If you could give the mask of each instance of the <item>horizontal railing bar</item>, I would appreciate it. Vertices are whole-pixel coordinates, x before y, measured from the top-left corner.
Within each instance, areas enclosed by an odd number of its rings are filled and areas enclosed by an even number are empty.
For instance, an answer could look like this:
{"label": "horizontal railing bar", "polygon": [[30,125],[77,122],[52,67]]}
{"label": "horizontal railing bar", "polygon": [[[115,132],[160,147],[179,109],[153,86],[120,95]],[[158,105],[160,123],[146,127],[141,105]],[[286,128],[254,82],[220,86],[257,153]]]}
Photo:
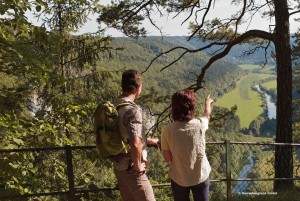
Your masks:
{"label": "horizontal railing bar", "polygon": [[227,179],[210,179],[210,182],[223,182],[227,181]]}
{"label": "horizontal railing bar", "polygon": [[[104,191],[109,190],[119,190],[119,188],[117,187],[113,187],[111,188],[105,188],[89,189],[76,189],[76,193],[92,192]],[[171,186],[171,183],[164,183],[162,184],[152,184],[151,186],[155,188],[162,187]],[[226,179],[211,179],[210,182],[222,182],[226,181]]]}
{"label": "horizontal railing bar", "polygon": [[45,193],[47,192],[41,193],[26,194],[20,195],[14,195],[4,196],[0,196],[0,199],[6,199],[19,198],[34,197],[50,196],[59,195],[66,195],[70,192],[66,191],[64,192],[62,191],[58,192],[53,192]]}
{"label": "horizontal railing bar", "polygon": [[95,146],[72,146],[71,148],[72,150],[79,149],[94,149],[97,147]]}
{"label": "horizontal railing bar", "polygon": [[225,144],[225,141],[217,141],[215,142],[206,142],[206,144]]}
{"label": "horizontal railing bar", "polygon": [[[49,147],[47,148],[28,148],[12,149],[0,149],[0,153],[4,153],[17,152],[33,152],[50,151],[54,151],[63,150],[66,148],[64,147]],[[95,146],[72,146],[71,148],[72,150],[81,149],[93,149],[97,147]]]}
{"label": "horizontal railing bar", "polygon": [[49,148],[29,148],[13,149],[0,149],[0,153],[4,153],[17,152],[35,152],[50,151],[54,151],[63,150],[66,148],[64,147],[51,147]]}
{"label": "horizontal railing bar", "polygon": [[76,194],[80,193],[93,192],[108,191],[112,191],[119,190],[119,188],[115,187],[111,187],[113,188],[104,188],[90,189],[76,189],[75,192]]}
{"label": "horizontal railing bar", "polygon": [[300,146],[300,144],[298,143],[280,143],[264,142],[240,142],[230,141],[230,144],[241,144],[256,145],[269,145],[284,146]]}
{"label": "horizontal railing bar", "polygon": [[259,179],[243,178],[241,179],[230,179],[233,181],[268,181],[283,180],[300,180],[300,178],[271,178]]}
{"label": "horizontal railing bar", "polygon": [[[49,151],[53,151],[62,150],[66,148],[64,147],[50,147],[46,148],[29,148],[11,149],[0,149],[0,153],[19,152],[32,152]],[[274,143],[268,142],[264,143],[256,142],[240,142],[230,141],[230,144],[238,144],[257,145],[266,145],[291,146],[300,146],[300,144],[298,143]],[[71,148],[72,150],[81,149],[93,149],[97,147],[95,146],[72,146]],[[206,144],[225,144],[225,141],[220,141],[218,142],[206,142]]]}

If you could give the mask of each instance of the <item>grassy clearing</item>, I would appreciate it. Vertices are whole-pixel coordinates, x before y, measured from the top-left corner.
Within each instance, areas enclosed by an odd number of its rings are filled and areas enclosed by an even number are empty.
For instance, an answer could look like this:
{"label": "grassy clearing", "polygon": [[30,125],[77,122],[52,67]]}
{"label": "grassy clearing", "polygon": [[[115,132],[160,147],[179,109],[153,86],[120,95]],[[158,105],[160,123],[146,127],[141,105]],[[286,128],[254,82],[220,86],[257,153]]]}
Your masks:
{"label": "grassy clearing", "polygon": [[247,64],[243,64],[238,66],[240,67],[240,68],[244,70],[253,70],[260,69],[262,68],[258,65]]}
{"label": "grassy clearing", "polygon": [[276,80],[271,80],[273,81],[266,82],[262,84],[263,87],[267,89],[276,89],[277,88],[277,84]]}
{"label": "grassy clearing", "polygon": [[253,74],[255,73],[247,75],[239,81],[237,88],[220,98],[216,103],[217,106],[226,107],[226,108],[230,108],[235,105],[237,105],[237,110],[236,114],[239,116],[240,120],[241,128],[248,128],[249,124],[256,118],[263,113],[262,102],[260,95],[255,91],[251,89],[251,86],[259,80],[272,76],[273,75],[267,74]]}
{"label": "grassy clearing", "polygon": [[[271,77],[275,77],[276,76],[266,73],[262,74],[254,74],[258,76],[259,80],[261,80],[266,79]],[[257,79],[257,81],[258,81],[258,80]]]}
{"label": "grassy clearing", "polygon": [[274,67],[272,66],[265,66],[264,68],[260,67],[260,71],[258,72],[263,73],[272,74],[276,74],[274,70]]}

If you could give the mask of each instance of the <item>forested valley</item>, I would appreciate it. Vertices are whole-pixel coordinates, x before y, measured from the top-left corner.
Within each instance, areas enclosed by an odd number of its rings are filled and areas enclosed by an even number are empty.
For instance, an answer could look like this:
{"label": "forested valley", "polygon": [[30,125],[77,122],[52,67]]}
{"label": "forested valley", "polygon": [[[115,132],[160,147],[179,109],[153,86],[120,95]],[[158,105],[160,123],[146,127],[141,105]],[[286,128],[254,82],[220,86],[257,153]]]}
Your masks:
{"label": "forested valley", "polygon": [[[197,87],[197,115],[201,115],[204,109],[204,99],[208,95],[215,99],[212,116],[206,137],[208,158],[212,167],[210,195],[211,200],[225,200],[227,196],[226,184],[228,176],[239,179],[244,167],[251,166],[245,175],[252,178],[275,178],[275,151],[273,146],[264,144],[276,142],[276,119],[268,117],[268,104],[265,97],[265,93],[269,94],[274,104],[278,98],[276,80],[278,73],[272,44],[265,49],[256,47],[254,43],[237,45],[224,57],[205,69],[203,80],[198,80],[203,69],[222,48],[218,47],[205,51],[198,51],[204,46],[210,46],[200,38],[189,40],[183,36],[161,37],[157,36],[135,37],[143,34],[143,30],[130,25],[117,27],[131,37],[112,38],[106,35],[102,29],[95,33],[75,34],[88,18],[87,13],[106,13],[97,5],[97,1],[37,1],[8,1],[0,5],[1,10],[0,45],[0,192],[1,199],[12,200],[67,200],[70,188],[76,191],[76,200],[116,200],[120,197],[112,167],[111,161],[100,157],[95,147],[95,135],[93,131],[93,113],[99,102],[114,99],[120,95],[120,79],[123,71],[132,68],[140,70],[143,74],[143,92],[137,102],[143,108],[145,122],[149,128],[147,135],[160,138],[160,127],[170,121],[170,97],[177,89]],[[168,176],[168,165],[163,160],[160,150],[149,148],[150,162],[148,173],[152,185],[156,185],[155,194],[157,200],[172,200]],[[300,142],[299,101],[299,35],[296,33],[291,40],[293,53],[293,129],[292,136],[295,143]],[[240,190],[238,181],[232,181],[233,197],[240,198],[235,189],[242,191],[258,191],[262,189],[267,192],[272,192],[274,188],[273,181],[267,182],[261,187],[259,181],[255,181]],[[299,149],[280,156],[292,156],[293,162],[291,168],[293,175],[299,175]],[[37,16],[43,20],[43,26],[36,26],[30,23],[24,13],[29,11],[35,10]],[[220,29],[224,34],[216,33],[216,38],[223,42],[221,37],[233,32]],[[72,163],[74,178],[70,180],[70,169],[66,162]],[[232,161],[232,173],[228,171],[228,154]],[[138,24],[140,18],[131,17],[130,22]],[[296,191],[288,195],[293,198],[299,187],[299,183],[295,183]],[[212,27],[219,25],[217,20]],[[237,143],[228,147],[230,142]],[[263,143],[260,148],[256,143]],[[30,196],[37,193],[41,196]],[[286,194],[282,198],[287,199]]]}
{"label": "forested valley", "polygon": [[[106,100],[112,100],[120,95],[120,78],[123,71],[130,68],[139,69],[143,74],[143,93],[137,102],[147,111],[145,119],[151,120],[147,122],[153,130],[147,134],[160,139],[160,127],[170,120],[168,111],[162,112],[170,105],[170,97],[174,91],[188,87],[194,82],[196,73],[204,62],[208,59],[209,55],[202,53],[189,54],[163,71],[161,67],[168,64],[179,55],[180,51],[168,54],[153,63],[151,67],[147,69],[152,60],[159,54],[177,46],[187,46],[194,48],[191,44],[185,42],[184,37],[148,37],[139,39],[121,38],[112,38],[111,45],[113,51],[102,53],[94,68],[88,68],[80,72],[71,72],[72,78],[67,83],[68,91],[61,95],[55,91],[54,97],[44,96],[42,88],[46,86],[33,87],[29,84],[24,82],[17,75],[9,76],[5,73],[1,73],[1,85],[2,89],[1,102],[2,148],[30,148],[63,146],[69,144],[73,146],[86,145],[95,145],[95,138],[92,128],[92,114],[98,102]],[[204,108],[204,99],[209,94],[216,99],[216,103],[213,107],[213,113],[207,137],[207,142],[221,142],[225,140],[259,142],[272,142],[275,134],[275,120],[267,120],[266,113],[266,106],[263,95],[259,95],[262,105],[257,106],[263,110],[258,117],[252,118],[248,128],[240,128],[240,119],[236,113],[238,107],[234,104],[237,97],[231,97],[230,101],[234,106],[230,108],[217,106],[222,97],[236,89],[242,79],[254,73],[258,76],[246,85],[249,90],[256,84],[275,80],[275,69],[270,67],[263,68],[256,65],[247,65],[242,60],[239,64],[236,59],[228,57],[215,64],[207,74],[205,87],[197,92],[197,114],[201,115]],[[2,186],[4,195],[35,192],[54,189],[65,189],[66,182],[64,165],[60,159],[60,154],[36,154],[13,154],[2,158]],[[75,160],[76,185],[81,188],[114,187],[115,181],[109,162],[99,158],[96,149],[88,155],[84,152],[76,153]],[[167,167],[159,151],[150,149],[151,164],[149,173],[152,183],[167,183]],[[220,149],[222,154],[219,159],[209,156],[211,165],[219,167],[212,172],[215,178],[221,177],[225,172],[223,161],[226,153]],[[118,193],[96,195],[83,194],[81,199],[93,200],[100,196],[107,196],[114,200]],[[171,199],[170,191],[165,190],[156,190],[156,193],[161,200]],[[50,182],[58,178],[62,181],[54,188]],[[247,163],[247,151],[240,151],[245,158],[243,163]],[[260,130],[268,130],[266,136],[260,135]],[[20,158],[18,162],[11,162],[14,157]],[[59,106],[57,101],[63,101],[64,105]],[[207,149],[217,153],[217,148]],[[24,163],[30,163],[29,167],[24,167]],[[59,121],[58,115],[65,118]],[[63,113],[54,110],[62,110],[64,106]],[[272,94],[273,98],[276,99],[276,94]],[[212,187],[217,189],[222,187],[218,186]],[[247,111],[249,107],[241,109]],[[56,165],[49,168],[49,164]],[[242,169],[242,163],[238,168]],[[235,151],[239,152],[240,147]]]}

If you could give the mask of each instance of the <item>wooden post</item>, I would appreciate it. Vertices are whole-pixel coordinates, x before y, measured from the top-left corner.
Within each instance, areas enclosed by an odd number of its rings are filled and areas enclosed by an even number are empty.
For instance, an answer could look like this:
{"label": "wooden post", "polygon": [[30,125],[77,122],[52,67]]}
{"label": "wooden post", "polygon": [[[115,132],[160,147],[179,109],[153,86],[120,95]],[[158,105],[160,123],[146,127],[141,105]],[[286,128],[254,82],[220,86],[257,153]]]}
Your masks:
{"label": "wooden post", "polygon": [[232,199],[231,184],[231,156],[230,141],[228,140],[225,141],[226,149],[226,170],[227,186],[227,201],[230,201]]}
{"label": "wooden post", "polygon": [[65,147],[66,153],[67,171],[68,181],[69,190],[68,197],[68,201],[75,201],[75,194],[74,175],[73,171],[72,154],[72,150],[70,145],[66,145]]}

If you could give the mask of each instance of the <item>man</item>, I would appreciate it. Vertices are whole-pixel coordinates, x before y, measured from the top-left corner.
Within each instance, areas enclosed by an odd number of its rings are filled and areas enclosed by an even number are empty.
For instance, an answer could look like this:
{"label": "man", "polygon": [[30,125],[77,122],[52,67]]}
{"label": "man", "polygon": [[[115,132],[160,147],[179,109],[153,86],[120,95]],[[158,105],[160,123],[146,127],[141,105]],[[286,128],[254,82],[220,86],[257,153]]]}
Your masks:
{"label": "man", "polygon": [[142,111],[133,101],[138,98],[142,90],[142,75],[136,70],[131,69],[126,71],[122,75],[122,95],[113,103],[116,105],[126,101],[132,103],[118,109],[119,117],[119,128],[123,139],[125,143],[129,143],[130,150],[130,154],[119,156],[118,159],[113,160],[114,170],[118,183],[121,195],[123,201],[155,201],[153,190],[145,172],[147,163],[147,153],[146,149],[147,145],[151,145],[158,146],[159,143],[157,139],[146,139],[144,132],[142,130]]}

